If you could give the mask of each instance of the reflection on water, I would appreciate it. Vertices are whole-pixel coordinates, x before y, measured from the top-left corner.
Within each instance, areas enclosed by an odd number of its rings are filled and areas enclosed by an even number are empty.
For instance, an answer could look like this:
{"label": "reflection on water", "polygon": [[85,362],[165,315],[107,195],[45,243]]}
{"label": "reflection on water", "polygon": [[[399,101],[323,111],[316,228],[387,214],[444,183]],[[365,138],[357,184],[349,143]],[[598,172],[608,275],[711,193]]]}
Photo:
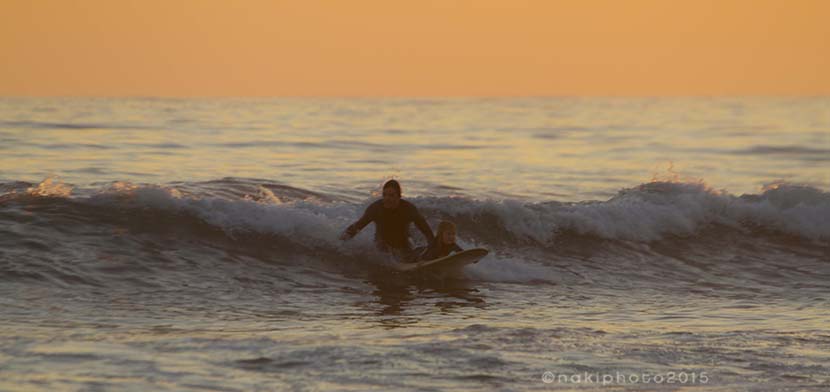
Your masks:
{"label": "reflection on water", "polygon": [[380,316],[397,316],[378,318],[385,327],[393,328],[416,324],[419,320],[416,315],[422,312],[429,312],[424,302],[432,304],[442,312],[449,312],[456,308],[473,307],[482,308],[486,307],[485,297],[476,289],[476,283],[463,277],[437,278],[431,275],[412,273],[399,273],[381,270],[376,270],[369,274],[366,282],[375,288],[372,293],[381,309],[376,312]]}

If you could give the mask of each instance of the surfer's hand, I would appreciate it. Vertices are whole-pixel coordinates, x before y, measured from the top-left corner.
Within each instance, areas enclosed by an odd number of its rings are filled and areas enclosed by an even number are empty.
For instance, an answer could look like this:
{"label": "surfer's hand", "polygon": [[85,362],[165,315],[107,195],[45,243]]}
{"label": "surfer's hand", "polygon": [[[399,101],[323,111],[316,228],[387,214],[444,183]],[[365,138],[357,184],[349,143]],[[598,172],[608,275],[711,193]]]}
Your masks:
{"label": "surfer's hand", "polygon": [[341,234],[340,239],[345,241],[351,239],[356,234],[356,230],[352,227],[350,226]]}

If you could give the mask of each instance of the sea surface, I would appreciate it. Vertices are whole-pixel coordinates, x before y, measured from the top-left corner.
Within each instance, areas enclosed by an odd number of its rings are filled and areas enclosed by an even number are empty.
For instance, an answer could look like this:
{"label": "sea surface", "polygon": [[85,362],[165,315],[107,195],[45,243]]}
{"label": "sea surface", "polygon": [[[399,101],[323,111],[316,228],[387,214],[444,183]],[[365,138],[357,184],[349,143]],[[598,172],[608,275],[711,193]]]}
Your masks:
{"label": "sea surface", "polygon": [[[830,391],[830,98],[660,98],[312,99],[0,98],[0,391],[270,391],[274,390],[535,391],[557,390]],[[379,197],[381,184],[392,177],[403,183],[403,197],[414,203],[434,229],[441,219],[456,222],[462,248],[485,247],[491,254],[453,278],[396,273],[393,259],[373,248],[371,225],[351,241],[339,241],[339,234]],[[424,239],[413,229],[416,245]]]}

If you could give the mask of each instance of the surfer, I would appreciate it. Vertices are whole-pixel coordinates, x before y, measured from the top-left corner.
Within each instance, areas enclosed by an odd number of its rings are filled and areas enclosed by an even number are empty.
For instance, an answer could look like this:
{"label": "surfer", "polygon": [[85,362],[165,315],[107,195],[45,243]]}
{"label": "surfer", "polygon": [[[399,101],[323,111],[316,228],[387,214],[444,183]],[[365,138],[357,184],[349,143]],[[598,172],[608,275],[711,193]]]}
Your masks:
{"label": "surfer", "polygon": [[420,255],[420,260],[431,260],[447,256],[451,253],[464,250],[455,243],[456,227],[451,221],[443,221],[438,224],[437,232],[434,239],[428,248]]}
{"label": "surfer", "polygon": [[383,198],[376,201],[367,207],[362,217],[346,229],[341,236],[341,240],[347,240],[353,237],[371,222],[375,222],[375,242],[380,250],[394,253],[410,261],[413,253],[409,238],[409,224],[414,223],[424,236],[428,243],[433,243],[433,233],[426,221],[413,204],[401,198],[401,186],[397,180],[389,180],[383,186]]}

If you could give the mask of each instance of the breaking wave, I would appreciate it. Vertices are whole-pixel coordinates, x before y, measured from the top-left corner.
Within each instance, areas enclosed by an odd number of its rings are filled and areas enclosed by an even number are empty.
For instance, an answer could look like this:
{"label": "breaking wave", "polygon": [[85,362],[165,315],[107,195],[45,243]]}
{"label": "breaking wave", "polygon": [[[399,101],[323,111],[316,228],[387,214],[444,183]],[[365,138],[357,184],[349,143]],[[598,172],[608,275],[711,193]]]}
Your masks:
{"label": "breaking wave", "polygon": [[[609,200],[568,203],[555,201],[532,203],[515,200],[478,200],[459,197],[411,197],[433,227],[443,218],[456,222],[462,247],[487,247],[495,252],[467,271],[473,279],[513,282],[557,281],[584,278],[585,264],[611,271],[640,259],[644,279],[655,274],[652,269],[675,268],[663,261],[655,262],[655,257],[681,260],[684,266],[721,262],[724,254],[740,260],[764,260],[773,245],[787,257],[775,265],[805,261],[810,264],[825,257],[830,236],[830,194],[814,187],[782,184],[771,185],[759,194],[737,196],[710,188],[703,183],[653,182],[621,190]],[[51,178],[37,184],[22,182],[0,183],[0,223],[5,251],[0,255],[7,277],[17,276],[28,267],[13,255],[25,251],[30,255],[65,254],[54,258],[55,263],[78,263],[66,260],[67,254],[78,257],[91,248],[133,247],[134,263],[187,249],[196,254],[206,247],[228,253],[241,253],[273,263],[322,263],[324,269],[336,265],[383,264],[385,259],[371,244],[371,226],[352,241],[342,242],[337,237],[372,200],[353,201],[263,180],[227,178],[213,181],[159,185],[117,182],[97,189],[76,188]]]}

